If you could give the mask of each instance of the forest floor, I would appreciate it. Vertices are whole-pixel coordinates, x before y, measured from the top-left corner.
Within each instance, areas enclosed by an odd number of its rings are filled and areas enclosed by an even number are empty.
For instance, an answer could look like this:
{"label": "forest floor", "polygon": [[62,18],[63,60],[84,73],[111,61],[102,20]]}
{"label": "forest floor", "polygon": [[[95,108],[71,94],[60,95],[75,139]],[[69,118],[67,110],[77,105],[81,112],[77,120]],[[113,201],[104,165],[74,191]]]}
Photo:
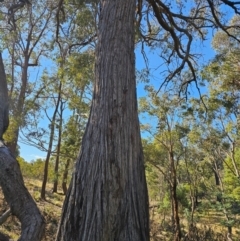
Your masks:
{"label": "forest floor", "polygon": [[[47,184],[46,195],[46,201],[42,201],[40,197],[41,186],[42,182],[38,180],[28,179],[25,178],[25,184],[30,193],[36,202],[38,206],[45,218],[46,224],[46,229],[43,241],[54,241],[56,236],[57,229],[61,214],[64,197],[63,193],[52,193],[52,185]],[[210,239],[201,239],[204,240],[209,240],[211,241],[216,240],[218,241],[227,240],[226,237],[227,232],[226,228],[219,224],[219,220],[224,219],[223,215],[220,213],[213,212],[209,210],[201,214],[200,214],[196,223],[197,228],[202,232],[206,232],[210,231],[217,235],[221,235],[222,238]],[[156,210],[150,209],[151,238],[151,241],[168,241],[172,240],[171,235],[171,219],[166,216],[163,220],[163,214],[159,214]],[[0,226],[0,233],[6,234],[9,238],[13,240],[17,240],[20,235],[21,230],[21,226],[19,222],[15,216],[10,216],[5,223]],[[0,216],[9,208],[7,204],[1,191],[0,192]],[[240,229],[234,228],[233,231],[233,240],[240,240]],[[181,225],[185,227],[185,230],[187,230],[187,222],[181,214]],[[0,234],[0,241],[2,241]]]}
{"label": "forest floor", "polygon": [[[210,208],[200,213],[195,213],[193,232],[195,232],[190,239],[184,238],[182,239],[188,241],[190,240],[193,241],[228,241],[227,234],[228,232],[227,227],[222,226],[221,222],[225,220],[224,214],[220,211],[218,212]],[[151,237],[151,241],[169,241],[173,240],[172,232],[171,217],[167,216],[164,217],[163,213],[158,213],[157,210],[150,209],[150,223]],[[183,231],[182,236],[186,237],[189,230],[188,222],[184,214],[180,212],[180,224]],[[231,241],[240,241],[240,228],[238,223],[232,228],[232,232]]]}
{"label": "forest floor", "polygon": [[[58,224],[61,214],[64,197],[63,193],[52,193],[51,188],[52,190],[52,185],[47,185],[46,192],[46,201],[41,201],[40,196],[41,186],[42,182],[38,180],[28,179],[24,179],[26,187],[34,199],[37,205],[44,216],[46,223],[46,229],[43,241],[54,241],[56,236],[57,228]],[[21,227],[20,223],[16,217],[10,216],[5,223],[0,226],[0,232],[7,235],[10,239],[17,240],[20,235]],[[1,191],[0,194],[0,217],[6,210],[10,209],[6,202]],[[0,241],[2,241],[1,236],[0,237]]]}

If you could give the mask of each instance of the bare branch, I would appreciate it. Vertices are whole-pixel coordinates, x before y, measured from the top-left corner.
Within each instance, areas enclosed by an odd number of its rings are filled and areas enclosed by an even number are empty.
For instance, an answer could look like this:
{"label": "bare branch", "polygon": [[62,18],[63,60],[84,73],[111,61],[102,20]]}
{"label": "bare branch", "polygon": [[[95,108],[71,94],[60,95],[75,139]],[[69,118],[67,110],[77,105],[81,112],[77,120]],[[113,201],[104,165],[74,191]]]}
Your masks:
{"label": "bare branch", "polygon": [[0,218],[0,225],[1,225],[6,221],[9,216],[11,216],[11,211],[9,208],[8,210],[4,212]]}

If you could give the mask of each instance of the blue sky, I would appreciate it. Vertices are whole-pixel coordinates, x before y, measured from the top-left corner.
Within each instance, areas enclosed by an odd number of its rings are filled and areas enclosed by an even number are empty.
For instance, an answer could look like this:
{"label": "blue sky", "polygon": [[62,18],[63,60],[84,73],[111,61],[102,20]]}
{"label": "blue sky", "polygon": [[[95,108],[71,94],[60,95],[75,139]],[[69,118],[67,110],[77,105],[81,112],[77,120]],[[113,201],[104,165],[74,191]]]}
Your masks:
{"label": "blue sky", "polygon": [[[157,89],[159,88],[161,81],[161,69],[158,68],[160,59],[159,58],[157,52],[149,51],[151,50],[147,49],[146,50],[149,60],[149,67],[151,71],[151,75],[152,77],[150,80],[150,84],[152,84]],[[46,157],[46,153],[41,151],[38,149],[34,147],[19,142],[20,148],[20,154],[26,161],[30,161],[35,159],[40,158],[44,159]],[[207,62],[208,60],[214,56],[214,52],[211,48],[211,44],[209,40],[203,45],[200,44],[196,50],[197,51],[201,51],[199,52],[203,53],[203,57],[198,60],[202,63],[199,63],[200,65]],[[139,70],[145,68],[145,62],[142,54],[141,53],[140,48],[137,47],[135,52],[136,54],[136,68]],[[47,65],[51,67],[51,63],[47,61],[45,63],[45,60],[43,65],[38,68],[30,69],[30,73],[34,76],[31,77],[33,80],[38,72],[38,77],[39,75],[40,77],[43,70]],[[145,84],[143,83],[139,83],[137,87],[137,91],[138,97],[143,97],[146,95],[146,91],[144,89]],[[67,114],[64,118],[68,118]]]}

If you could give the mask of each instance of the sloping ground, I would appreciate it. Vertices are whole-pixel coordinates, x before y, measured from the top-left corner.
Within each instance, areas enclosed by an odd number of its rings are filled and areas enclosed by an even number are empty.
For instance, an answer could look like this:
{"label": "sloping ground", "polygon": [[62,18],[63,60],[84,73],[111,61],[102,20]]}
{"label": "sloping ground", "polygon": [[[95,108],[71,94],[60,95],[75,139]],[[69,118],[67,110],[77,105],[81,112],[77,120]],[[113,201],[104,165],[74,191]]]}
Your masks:
{"label": "sloping ground", "polygon": [[[41,181],[25,178],[25,184],[44,216],[46,221],[46,228],[45,235],[42,241],[54,241],[62,209],[62,205],[64,198],[63,194],[61,193],[56,194],[51,192],[52,186],[48,184],[46,192],[47,201],[42,201],[40,198],[41,185]],[[220,225],[219,221],[224,218],[222,214],[215,211],[209,210],[209,211],[199,216],[197,223],[197,229],[194,230],[194,236],[198,232],[200,236],[206,236],[202,239],[200,239],[205,241],[209,240],[211,241],[215,240],[219,241],[222,240],[226,240],[226,235],[227,231],[226,228]],[[163,217],[163,214],[158,214],[156,206],[152,205],[156,208],[150,208],[151,239],[151,241],[168,241],[172,240],[172,235],[171,218],[167,216]],[[21,228],[20,223],[15,216],[10,216],[5,223],[0,226],[0,237],[0,241],[5,241],[5,240],[1,233],[6,234],[10,239],[15,240],[20,236]],[[9,208],[0,189],[0,216]],[[240,240],[240,229],[236,228],[233,228],[233,240]],[[187,221],[181,216],[181,223],[184,227],[185,230],[187,230]],[[210,239],[206,238],[207,236],[211,236]],[[183,239],[186,240],[196,240],[194,239]],[[195,241],[199,241],[199,239]]]}
{"label": "sloping ground", "polygon": [[[190,233],[188,232],[189,230],[187,219],[185,218],[183,214],[180,214],[180,221],[182,229],[184,230],[182,234],[184,241],[225,241],[231,239],[227,239],[227,228],[220,224],[223,219],[224,221],[224,216],[222,212],[218,212],[209,208],[208,210],[201,214],[198,213],[198,218],[195,217],[195,224]],[[150,209],[151,241],[170,241],[174,239],[172,234],[173,230],[170,216],[161,214],[157,210],[157,206],[154,202]],[[232,241],[240,241],[240,229],[237,223],[232,230]]]}
{"label": "sloping ground", "polygon": [[[40,201],[41,182],[38,180],[29,179],[25,179],[25,184],[38,206],[45,218],[46,222],[46,228],[45,235],[43,241],[54,241],[56,232],[57,232],[57,228],[58,222],[60,218],[63,200],[64,200],[64,196],[60,193],[60,194],[51,193],[51,186],[47,185],[46,195],[47,201]],[[21,228],[20,223],[15,216],[10,216],[5,223],[0,226],[0,232],[10,237],[10,239],[16,240],[20,236]],[[9,208],[7,204],[1,191],[0,192],[0,216]],[[4,241],[3,236],[2,238],[0,234],[0,241]]]}

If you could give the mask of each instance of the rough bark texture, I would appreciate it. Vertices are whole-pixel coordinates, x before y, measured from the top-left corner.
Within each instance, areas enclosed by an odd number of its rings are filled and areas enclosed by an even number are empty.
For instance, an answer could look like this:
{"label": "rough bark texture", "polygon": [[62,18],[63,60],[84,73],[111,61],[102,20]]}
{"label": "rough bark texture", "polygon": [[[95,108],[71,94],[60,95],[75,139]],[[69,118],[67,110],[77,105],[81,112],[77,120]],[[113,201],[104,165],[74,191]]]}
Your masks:
{"label": "rough bark texture", "polygon": [[4,68],[4,66],[1,53],[0,54],[0,140],[3,140],[3,135],[7,128],[8,128],[9,120],[8,105],[9,107],[8,98],[8,92],[7,87],[6,76]]}
{"label": "rough bark texture", "polygon": [[70,159],[67,159],[66,163],[65,164],[63,175],[62,180],[62,189],[65,196],[67,193],[67,180],[69,167],[70,163]]}
{"label": "rough bark texture", "polygon": [[1,144],[0,149],[0,184],[2,188],[5,197],[11,209],[11,213],[19,219],[21,223],[21,228],[22,230],[21,237],[17,240],[22,241],[40,241],[43,235],[44,231],[45,224],[44,219],[37,207],[36,204],[25,187],[18,163],[10,152],[8,148]]}
{"label": "rough bark texture", "polygon": [[82,144],[82,148],[75,167],[75,171],[65,201],[56,241],[145,241],[149,239],[148,200],[140,135],[137,105],[135,75],[134,36],[134,24],[135,0],[107,0],[102,2],[102,8],[99,21],[99,30],[98,34],[99,40],[96,55],[96,80],[90,116]]}

